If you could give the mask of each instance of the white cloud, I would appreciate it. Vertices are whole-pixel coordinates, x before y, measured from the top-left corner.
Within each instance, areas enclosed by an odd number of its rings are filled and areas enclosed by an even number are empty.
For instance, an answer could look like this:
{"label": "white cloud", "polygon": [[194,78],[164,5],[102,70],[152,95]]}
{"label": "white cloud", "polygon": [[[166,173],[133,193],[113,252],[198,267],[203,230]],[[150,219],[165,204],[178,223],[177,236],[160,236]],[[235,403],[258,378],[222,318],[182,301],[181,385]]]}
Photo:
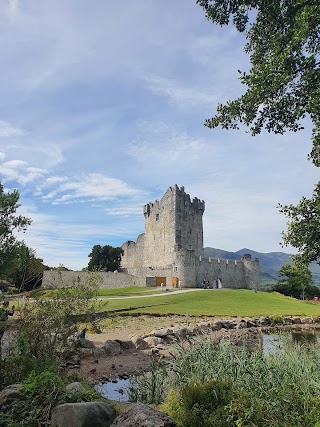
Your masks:
{"label": "white cloud", "polygon": [[17,136],[21,136],[25,134],[25,131],[19,128],[15,127],[11,125],[7,122],[0,120],[0,138],[10,137]]}
{"label": "white cloud", "polygon": [[43,200],[50,200],[52,203],[57,204],[69,203],[83,201],[91,201],[102,200],[106,201],[126,197],[138,195],[142,192],[136,189],[122,181],[118,179],[107,177],[101,174],[94,174],[94,173],[71,178],[67,177],[62,177],[58,180],[56,176],[53,180],[49,180],[49,185],[57,184],[56,188],[52,191],[44,196],[43,195]]}
{"label": "white cloud", "polygon": [[22,160],[11,160],[6,162],[0,163],[0,174],[5,182],[10,181],[17,181],[19,184],[24,185],[35,181],[39,179],[44,177],[48,172],[44,169],[28,166],[28,163]]}
{"label": "white cloud", "polygon": [[217,96],[212,94],[210,90],[202,85],[201,87],[190,87],[190,84],[183,86],[177,81],[170,79],[154,75],[148,75],[144,77],[144,80],[151,91],[167,96],[171,101],[177,104],[181,107],[191,108],[198,106],[202,106],[206,104],[215,105],[217,102]]}

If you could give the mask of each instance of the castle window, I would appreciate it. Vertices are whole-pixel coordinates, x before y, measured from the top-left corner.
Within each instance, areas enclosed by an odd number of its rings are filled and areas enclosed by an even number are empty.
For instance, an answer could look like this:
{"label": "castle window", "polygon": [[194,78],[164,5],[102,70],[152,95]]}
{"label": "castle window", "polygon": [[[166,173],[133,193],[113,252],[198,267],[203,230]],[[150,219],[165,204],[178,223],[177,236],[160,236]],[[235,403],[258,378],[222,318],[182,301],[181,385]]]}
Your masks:
{"label": "castle window", "polygon": [[157,212],[156,217],[156,221],[159,221],[159,214]]}

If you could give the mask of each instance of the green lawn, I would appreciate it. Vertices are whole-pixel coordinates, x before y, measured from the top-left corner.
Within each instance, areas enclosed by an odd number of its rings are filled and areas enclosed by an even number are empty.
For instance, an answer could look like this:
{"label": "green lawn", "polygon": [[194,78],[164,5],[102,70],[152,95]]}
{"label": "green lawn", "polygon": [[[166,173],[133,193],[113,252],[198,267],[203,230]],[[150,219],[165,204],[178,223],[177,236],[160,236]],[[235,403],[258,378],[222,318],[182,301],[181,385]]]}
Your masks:
{"label": "green lawn", "polygon": [[[275,293],[255,292],[248,290],[233,290],[229,289],[215,290],[201,290],[197,292],[191,292],[174,294],[169,291],[162,296],[150,297],[142,297],[151,293],[163,293],[163,291],[153,288],[130,287],[126,288],[106,290],[99,290],[99,296],[109,303],[105,306],[107,311],[119,310],[123,309],[130,313],[158,314],[161,315],[171,314],[197,316],[245,316],[252,317],[256,316],[277,315],[320,316],[320,303],[308,302],[301,301]],[[32,298],[49,298],[53,296],[56,291],[52,290],[37,290],[32,292]],[[137,298],[125,298],[129,296],[134,296]]]}
{"label": "green lawn", "polygon": [[257,293],[247,290],[204,290],[197,292],[193,292],[146,298],[123,299],[119,300],[112,299],[108,300],[107,310],[131,309],[132,313],[159,314],[172,314],[202,316],[245,316],[286,315],[311,316],[320,316],[320,303],[306,302],[300,301],[274,293],[257,292]]}

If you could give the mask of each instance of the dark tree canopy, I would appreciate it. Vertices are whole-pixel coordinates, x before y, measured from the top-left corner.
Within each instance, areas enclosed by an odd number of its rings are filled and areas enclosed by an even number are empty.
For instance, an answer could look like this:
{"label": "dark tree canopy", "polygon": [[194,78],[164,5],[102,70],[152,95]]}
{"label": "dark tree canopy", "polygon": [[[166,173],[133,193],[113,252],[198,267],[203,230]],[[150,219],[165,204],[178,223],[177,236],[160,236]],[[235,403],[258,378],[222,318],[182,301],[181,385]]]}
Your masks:
{"label": "dark tree canopy", "polygon": [[296,131],[302,129],[301,120],[307,116],[311,119],[313,126],[312,134],[313,148],[310,155],[315,165],[320,167],[320,0],[315,0],[197,0],[198,4],[203,7],[208,20],[219,25],[228,25],[231,21],[239,32],[245,33],[247,40],[244,50],[250,56],[251,68],[248,73],[239,71],[241,82],[248,87],[246,93],[237,99],[218,106],[216,115],[204,123],[210,128],[221,126],[227,129],[237,129],[240,123],[250,127],[252,135],[259,134],[263,128],[275,133],[282,134],[287,130]]}
{"label": "dark tree canopy", "polygon": [[292,205],[279,205],[279,210],[287,216],[288,220],[288,227],[287,232],[283,232],[283,240],[285,245],[291,244],[293,246],[298,249],[303,259],[307,264],[313,261],[317,261],[320,265],[320,181],[316,186],[312,196],[310,199],[303,197],[297,206]]}
{"label": "dark tree canopy", "polygon": [[91,252],[88,256],[91,258],[88,264],[88,271],[109,271],[113,272],[119,269],[121,264],[121,257],[123,253],[123,249],[120,247],[113,247],[109,245],[101,247],[100,245],[94,245]]}
{"label": "dark tree canopy", "polygon": [[0,181],[0,274],[4,274],[4,271],[7,270],[16,252],[20,248],[19,243],[15,235],[15,231],[26,231],[27,226],[31,224],[31,220],[21,215],[17,215],[16,212],[19,207],[18,201],[20,197],[18,190],[14,190],[5,194],[3,186]]}
{"label": "dark tree canopy", "polygon": [[273,290],[292,297],[300,299],[311,299],[315,296],[319,296],[320,292],[320,289],[314,285],[313,286],[312,275],[310,271],[301,259],[298,257],[294,264],[286,263],[279,271],[279,280],[277,284],[273,288]]}

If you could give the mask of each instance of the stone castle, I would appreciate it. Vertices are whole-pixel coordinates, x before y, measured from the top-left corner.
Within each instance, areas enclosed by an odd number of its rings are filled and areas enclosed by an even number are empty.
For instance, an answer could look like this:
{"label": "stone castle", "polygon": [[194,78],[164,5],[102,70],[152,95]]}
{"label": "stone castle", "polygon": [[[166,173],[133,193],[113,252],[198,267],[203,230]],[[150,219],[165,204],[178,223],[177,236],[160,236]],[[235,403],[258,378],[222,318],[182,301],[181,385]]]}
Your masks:
{"label": "stone castle", "polygon": [[147,285],[158,285],[162,283],[168,286],[201,287],[205,281],[211,287],[238,288],[257,289],[259,285],[259,260],[251,260],[251,255],[246,255],[237,260],[230,261],[221,259],[203,257],[203,223],[202,219],[205,208],[205,202],[195,198],[191,200],[189,195],[185,193],[184,188],[176,185],[167,190],[161,200],[144,206],[145,232],[138,237],[136,242],[128,241],[121,246],[124,251],[122,259],[122,271],[134,276],[146,276]]}
{"label": "stone castle", "polygon": [[[101,272],[101,288],[116,288],[130,286],[160,286],[189,288],[202,287],[204,283],[211,288],[235,288],[258,289],[260,281],[258,260],[251,260],[251,255],[245,255],[238,260],[229,260],[203,257],[203,224],[202,219],[205,208],[205,202],[195,198],[191,200],[189,195],[185,193],[184,187],[175,185],[167,190],[161,200],[145,205],[143,211],[145,219],[145,232],[137,237],[137,241],[127,241],[121,246],[124,251],[121,263],[121,270],[117,273]],[[79,282],[85,279],[87,272],[68,272],[44,271],[42,286],[46,288],[56,287],[61,282],[71,286],[75,281]]]}

